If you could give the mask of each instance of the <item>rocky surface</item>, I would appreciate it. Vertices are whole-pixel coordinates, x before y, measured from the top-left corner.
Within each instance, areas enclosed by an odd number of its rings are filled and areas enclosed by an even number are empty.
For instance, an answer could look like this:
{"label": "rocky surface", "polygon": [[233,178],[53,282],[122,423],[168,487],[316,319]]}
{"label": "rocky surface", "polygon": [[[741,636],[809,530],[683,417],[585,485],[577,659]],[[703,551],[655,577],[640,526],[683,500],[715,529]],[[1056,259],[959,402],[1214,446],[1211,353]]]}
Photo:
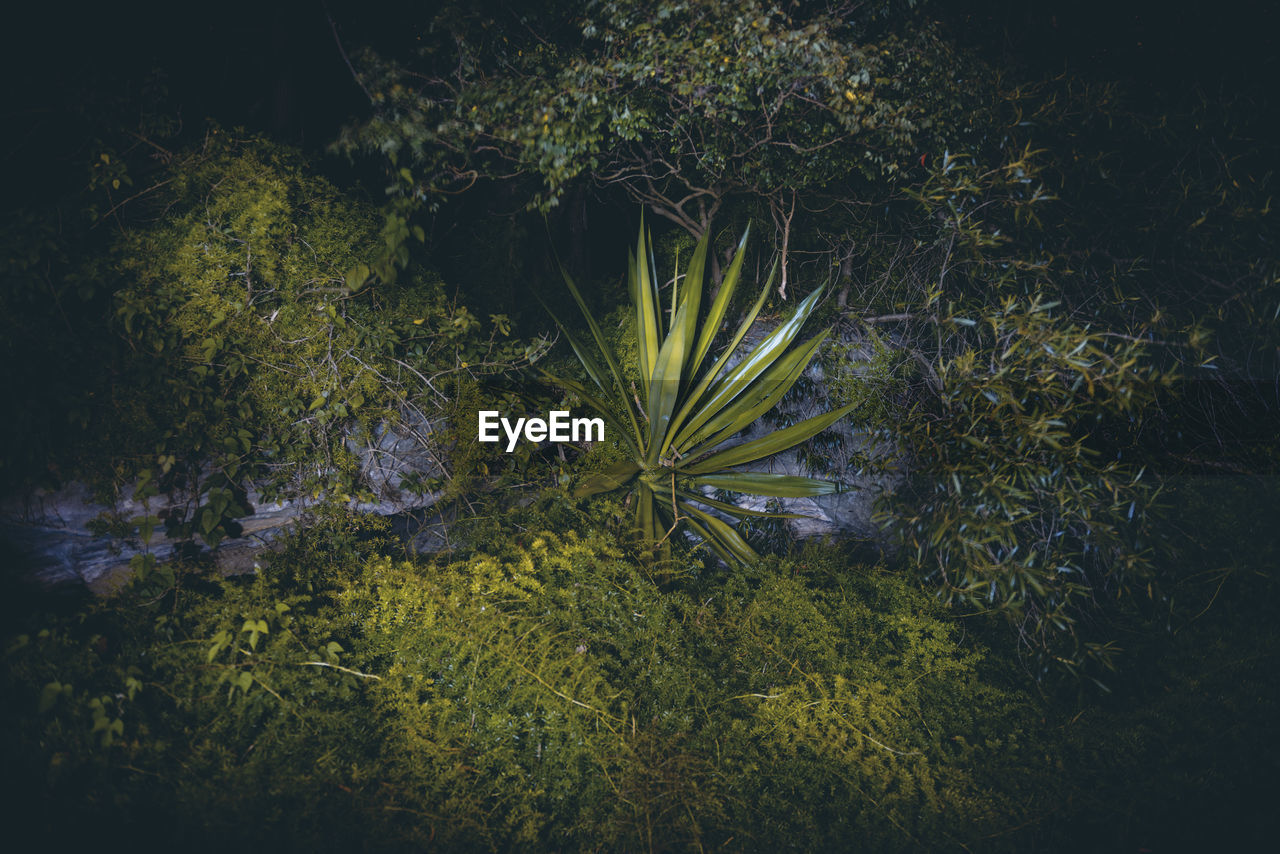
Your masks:
{"label": "rocky surface", "polygon": [[[897,448],[866,431],[857,409],[827,430],[832,446],[821,451],[822,464],[810,463],[797,448],[742,467],[747,470],[815,477],[839,482],[845,487],[843,492],[809,498],[778,498],[782,511],[805,516],[786,523],[792,534],[801,539],[830,536],[868,540],[886,547],[881,526],[874,519],[878,499],[896,488],[902,482],[903,470],[896,464]],[[771,414],[767,415],[741,436],[742,442],[760,438],[778,428],[771,415],[784,417],[788,425],[823,413],[829,404],[823,392],[829,380],[822,358],[815,358],[802,376],[817,393],[809,395],[790,394]],[[867,375],[875,355],[869,343],[851,335],[833,336],[841,348],[841,371],[854,376]],[[759,323],[745,337],[740,351],[745,355],[775,327],[774,323]],[[746,509],[764,510],[770,498],[742,495],[735,502]],[[730,359],[731,366],[739,360]]]}
{"label": "rocky surface", "polygon": [[[131,558],[146,551],[162,561],[173,558],[182,544],[166,536],[160,527],[145,544],[136,536],[114,536],[93,532],[91,524],[110,515],[127,520],[185,505],[183,496],[155,497],[144,503],[134,498],[131,489],[123,491],[113,506],[96,500],[84,484],[72,481],[56,491],[40,490],[0,501],[0,539],[5,547],[8,574],[44,588],[83,584],[96,592],[107,592],[129,574]],[[432,526],[426,512],[440,496],[432,494],[419,495],[401,488],[402,478],[412,471],[430,476],[441,471],[424,440],[433,426],[420,419],[410,419],[400,426],[380,429],[368,444],[353,448],[361,460],[362,472],[377,501],[352,504],[357,510],[386,516],[423,519],[422,531],[415,532],[414,546],[426,550],[443,544],[437,525]],[[306,498],[268,503],[252,490],[247,496],[254,513],[238,520],[242,527],[241,537],[224,540],[208,555],[219,572],[229,575],[254,571],[262,553],[315,502]]]}

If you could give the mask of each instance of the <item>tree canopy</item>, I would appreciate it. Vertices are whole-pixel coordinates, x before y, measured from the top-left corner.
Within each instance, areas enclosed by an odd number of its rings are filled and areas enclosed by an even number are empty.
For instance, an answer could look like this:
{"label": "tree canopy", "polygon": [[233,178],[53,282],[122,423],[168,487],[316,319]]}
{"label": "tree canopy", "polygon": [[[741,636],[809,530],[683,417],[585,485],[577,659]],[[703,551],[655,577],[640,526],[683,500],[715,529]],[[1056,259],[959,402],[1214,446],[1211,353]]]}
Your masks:
{"label": "tree canopy", "polygon": [[979,67],[951,47],[928,19],[911,11],[912,3],[850,4],[831,2],[783,6],[751,0],[729,2],[613,0],[586,4],[543,4],[527,14],[500,3],[446,4],[426,23],[417,56],[406,58],[364,53],[359,75],[374,105],[372,120],[346,130],[339,147],[387,153],[402,170],[400,189],[436,206],[480,181],[523,180],[529,206],[544,210],[557,204],[575,179],[614,189],[698,237],[725,206],[747,205],[788,232],[829,231],[832,207],[881,197],[883,187],[920,168],[945,139],[955,144],[981,134],[990,88]]}

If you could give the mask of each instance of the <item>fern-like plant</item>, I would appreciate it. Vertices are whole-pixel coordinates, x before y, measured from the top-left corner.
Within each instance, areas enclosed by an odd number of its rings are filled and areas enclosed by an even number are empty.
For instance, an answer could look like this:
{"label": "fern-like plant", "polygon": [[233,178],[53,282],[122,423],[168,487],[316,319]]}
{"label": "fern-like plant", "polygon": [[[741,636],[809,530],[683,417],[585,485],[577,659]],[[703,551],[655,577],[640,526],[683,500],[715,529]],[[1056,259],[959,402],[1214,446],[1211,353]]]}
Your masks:
{"label": "fern-like plant", "polygon": [[636,248],[628,264],[629,287],[636,314],[640,387],[628,386],[615,356],[572,279],[565,273],[566,285],[583,314],[595,346],[593,351],[553,314],[556,323],[572,347],[595,388],[565,378],[547,375],[602,417],[630,453],[627,460],[586,478],[575,491],[578,498],[625,488],[633,491],[636,525],[642,538],[667,550],[671,536],[682,522],[727,562],[747,562],[757,555],[724,517],[796,518],[795,514],[748,510],[706,495],[720,489],[774,497],[804,497],[836,492],[839,484],[807,477],[735,469],[795,446],[831,425],[854,407],[848,405],[752,440],[733,444],[732,440],[778,403],[806,369],[830,330],[825,330],[794,348],[790,347],[818,303],[821,286],[800,303],[794,313],[730,366],[772,287],[772,276],[715,361],[707,358],[740,281],[747,233],[743,234],[734,257],[704,318],[701,314],[709,230],[698,243],[684,276],[672,282],[669,320],[663,314],[650,239],[642,222]]}

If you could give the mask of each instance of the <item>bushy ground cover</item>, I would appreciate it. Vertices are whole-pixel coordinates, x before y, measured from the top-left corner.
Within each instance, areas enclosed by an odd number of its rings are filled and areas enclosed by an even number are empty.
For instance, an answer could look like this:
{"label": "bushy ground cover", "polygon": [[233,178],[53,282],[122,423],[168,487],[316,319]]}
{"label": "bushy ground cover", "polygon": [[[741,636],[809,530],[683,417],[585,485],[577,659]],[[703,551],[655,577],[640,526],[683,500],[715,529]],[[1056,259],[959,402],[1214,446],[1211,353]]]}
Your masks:
{"label": "bushy ground cover", "polygon": [[483,549],[429,560],[407,558],[380,523],[330,511],[295,535],[259,576],[219,579],[182,567],[173,586],[156,573],[112,598],[13,621],[5,646],[4,746],[13,793],[5,803],[10,831],[58,849],[115,836],[141,848],[285,850],[1083,850],[1168,850],[1264,837],[1266,789],[1278,759],[1265,732],[1276,711],[1273,538],[1243,543],[1234,538],[1275,499],[1274,488],[1233,479],[1180,483],[1168,499],[1169,546],[1185,563],[1173,591],[1185,602],[1112,629],[1130,642],[1110,694],[1075,695],[1080,683],[1034,687],[1004,629],[954,617],[906,574],[826,545],[732,569],[686,554],[678,573],[644,563],[615,535],[554,495],[486,527]]}

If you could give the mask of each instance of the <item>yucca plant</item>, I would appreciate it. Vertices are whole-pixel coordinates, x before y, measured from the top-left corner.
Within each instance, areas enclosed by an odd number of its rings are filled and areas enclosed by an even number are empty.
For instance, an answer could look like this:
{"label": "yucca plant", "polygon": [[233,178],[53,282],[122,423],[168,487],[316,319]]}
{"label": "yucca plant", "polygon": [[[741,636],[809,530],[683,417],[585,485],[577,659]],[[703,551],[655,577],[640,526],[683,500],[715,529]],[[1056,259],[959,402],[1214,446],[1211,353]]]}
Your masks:
{"label": "yucca plant", "polygon": [[575,491],[578,498],[625,488],[633,491],[636,527],[648,543],[668,549],[673,535],[682,522],[727,562],[746,562],[757,556],[747,543],[722,517],[798,518],[795,514],[748,510],[705,494],[721,490],[775,497],[804,497],[836,492],[839,484],[807,477],[734,469],[793,447],[821,431],[852,410],[853,404],[816,416],[756,439],[732,444],[731,440],[776,405],[801,376],[830,331],[825,330],[792,350],[791,345],[819,301],[821,286],[802,301],[792,314],[730,368],[732,359],[759,314],[772,284],[771,276],[719,357],[712,362],[707,358],[740,281],[747,235],[746,231],[705,317],[700,317],[710,230],[699,241],[683,278],[672,280],[669,318],[664,318],[650,239],[642,222],[635,252],[629,254],[628,279],[637,324],[639,389],[625,381],[616,357],[570,276],[564,273],[566,285],[583,314],[596,348],[594,353],[553,313],[554,320],[572,347],[595,388],[548,374],[549,379],[578,396],[583,404],[601,416],[630,453],[627,460],[586,478]]}

